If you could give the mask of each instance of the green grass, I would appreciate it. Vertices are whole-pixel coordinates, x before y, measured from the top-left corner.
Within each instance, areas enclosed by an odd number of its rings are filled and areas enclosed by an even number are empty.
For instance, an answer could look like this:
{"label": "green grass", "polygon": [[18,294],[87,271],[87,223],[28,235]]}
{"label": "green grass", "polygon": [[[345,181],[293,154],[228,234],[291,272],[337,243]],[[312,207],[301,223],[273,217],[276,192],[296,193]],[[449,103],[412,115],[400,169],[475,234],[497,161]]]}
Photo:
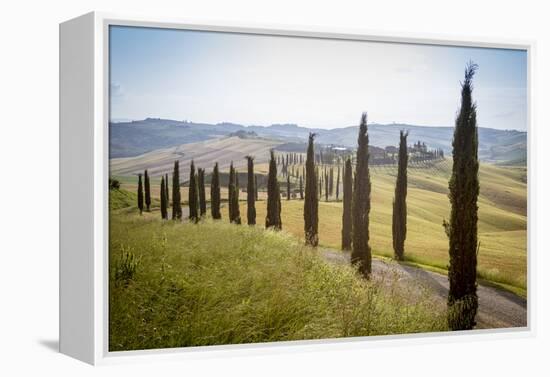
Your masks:
{"label": "green grass", "polygon": [[123,189],[113,189],[109,191],[109,207],[110,211],[121,209],[129,207],[137,207],[137,194]]}
{"label": "green grass", "polygon": [[446,330],[445,308],[435,302],[429,293],[414,287],[397,289],[395,277],[389,276],[368,282],[358,276],[351,267],[329,264],[290,233],[267,231],[259,227],[238,226],[221,222],[207,221],[197,225],[185,223],[164,222],[159,219],[157,211],[139,216],[132,208],[111,212],[110,222],[109,351],[310,339],[439,331]]}

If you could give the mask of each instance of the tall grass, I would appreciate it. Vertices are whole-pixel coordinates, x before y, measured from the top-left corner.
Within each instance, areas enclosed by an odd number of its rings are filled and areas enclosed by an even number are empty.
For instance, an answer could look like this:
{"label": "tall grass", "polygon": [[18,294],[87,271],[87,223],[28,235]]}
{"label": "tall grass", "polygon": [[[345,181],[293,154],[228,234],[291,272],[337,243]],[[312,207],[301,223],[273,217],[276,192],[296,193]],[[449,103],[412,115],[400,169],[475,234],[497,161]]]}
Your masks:
{"label": "tall grass", "polygon": [[328,264],[314,250],[303,246],[293,237],[283,232],[272,232],[257,228],[209,221],[196,225],[160,221],[151,217],[141,217],[127,211],[116,211],[111,214],[110,231],[110,265],[112,269],[118,268],[130,249],[138,263],[131,275],[125,274],[125,284],[118,284],[113,270],[109,287],[109,347],[110,351],[310,339],[439,331],[446,330],[445,308],[435,303],[428,293],[417,287],[403,288],[391,274],[368,282],[359,277],[351,267]]}

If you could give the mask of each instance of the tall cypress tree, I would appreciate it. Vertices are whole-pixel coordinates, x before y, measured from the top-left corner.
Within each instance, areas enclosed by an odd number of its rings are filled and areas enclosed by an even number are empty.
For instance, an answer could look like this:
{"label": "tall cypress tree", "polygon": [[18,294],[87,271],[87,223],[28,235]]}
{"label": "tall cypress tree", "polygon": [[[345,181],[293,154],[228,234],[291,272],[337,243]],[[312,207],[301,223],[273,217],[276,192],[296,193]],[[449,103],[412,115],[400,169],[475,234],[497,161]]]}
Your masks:
{"label": "tall cypress tree", "polygon": [[191,160],[190,168],[189,183],[188,197],[189,213],[189,220],[196,222],[199,220],[198,211],[198,196],[197,177],[195,171],[195,167],[194,162],[195,161]]}
{"label": "tall cypress tree", "polygon": [[254,175],[254,186],[255,200],[258,201],[258,182],[257,175]]}
{"label": "tall cypress tree", "polygon": [[332,198],[334,191],[334,170],[332,166],[331,165],[329,172],[329,194]]}
{"label": "tall cypress tree", "polygon": [[290,200],[291,191],[290,186],[290,176],[287,176],[287,200]]}
{"label": "tall cypress tree", "polygon": [[337,172],[336,189],[336,200],[340,199],[339,198],[339,194],[340,176],[340,165],[338,161]]}
{"label": "tall cypress tree", "polygon": [[240,208],[239,203],[240,190],[239,181],[238,171],[234,169],[235,179],[235,188],[233,192],[233,202],[235,218],[234,221],[235,224],[241,224]]}
{"label": "tall cypress tree", "polygon": [[174,163],[174,170],[172,178],[173,181],[172,186],[172,203],[173,201],[172,208],[172,220],[179,220],[182,218],[181,197],[180,187],[179,174],[179,162],[177,159]]}
{"label": "tall cypress tree", "polygon": [[144,174],[144,188],[145,200],[146,212],[150,212],[151,199],[150,192],[150,182],[148,173],[147,169],[145,169]]}
{"label": "tall cypress tree", "polygon": [[160,196],[161,210],[161,218],[163,219],[167,219],[167,210],[166,197],[165,180],[163,175],[161,178]]}
{"label": "tall cypress tree", "polygon": [[304,212],[304,222],[305,240],[306,244],[315,247],[318,245],[318,204],[317,181],[317,176],[315,166],[315,161],[314,140],[315,134],[311,133],[309,135],[307,152],[305,166],[305,189]]}
{"label": "tall cypress tree", "polygon": [[213,169],[211,184],[211,214],[213,219],[221,219],[220,204],[221,199],[220,186],[219,172],[218,163],[216,162]]}
{"label": "tall cypress tree", "polygon": [[168,174],[165,174],[165,191],[166,197],[165,195],[166,201],[166,205],[168,209],[169,206],[169,187]]}
{"label": "tall cypress tree", "polygon": [[255,203],[257,195],[256,192],[256,177],[254,173],[254,160],[252,156],[246,156],[247,162],[247,221],[248,225],[256,225],[256,214]]}
{"label": "tall cypress tree", "polygon": [[199,201],[200,217],[202,217],[206,215],[206,204],[205,183],[205,171],[203,168],[199,168],[198,171],[198,187]]}
{"label": "tall cypress tree", "polygon": [[143,185],[142,180],[142,175],[140,174],[138,174],[138,187],[137,194],[138,208],[141,216],[144,206]]}
{"label": "tall cypress tree", "polygon": [[319,176],[319,189],[320,199],[322,198],[323,192],[323,180],[324,174],[321,168],[318,174]]}
{"label": "tall cypress tree", "polygon": [[232,224],[233,223],[235,219],[234,197],[235,185],[235,173],[233,165],[233,163],[231,160],[229,173],[228,192],[228,206],[229,220]]}
{"label": "tall cypress tree", "polygon": [[328,203],[329,197],[329,173],[328,173],[325,168],[325,201],[327,201]]}
{"label": "tall cypress tree", "polygon": [[408,133],[401,130],[400,133],[400,141],[398,159],[397,177],[393,205],[393,214],[392,223],[393,243],[394,255],[395,259],[403,261],[404,257],[404,245],[406,237],[407,227],[407,208],[406,204],[407,188],[407,167],[408,163],[407,140]]}
{"label": "tall cypress tree", "polygon": [[168,209],[170,206],[169,191],[169,187],[168,174],[165,174],[164,178],[165,186],[165,193],[166,211],[167,217],[165,218],[168,218]]}
{"label": "tall cypress tree", "polygon": [[299,187],[300,199],[303,200],[304,198],[303,182],[303,178],[301,175],[299,178]]}
{"label": "tall cypress tree", "polygon": [[272,228],[279,231],[282,227],[280,214],[281,210],[280,206],[281,206],[280,198],[279,185],[277,179],[277,166],[275,162],[274,152],[272,149],[270,153],[269,171],[268,175],[267,194],[267,207],[266,224],[266,228]]}
{"label": "tall cypress tree", "polygon": [[371,273],[371,249],[369,245],[369,224],[370,202],[371,185],[369,167],[368,163],[369,157],[368,143],[367,114],[363,113],[361,119],[361,123],[359,128],[356,173],[353,192],[352,209],[353,225],[351,263],[358,266],[359,271],[364,277],[369,278]]}
{"label": "tall cypress tree", "polygon": [[232,161],[230,165],[229,182],[229,191],[228,195],[229,215],[231,223],[239,224],[241,223],[240,214],[239,203],[238,201],[239,197],[238,178],[236,170],[234,168]]}
{"label": "tall cypress tree", "polygon": [[348,157],[345,162],[343,177],[343,206],[342,229],[342,250],[351,250],[352,244],[352,226],[353,222],[352,211],[353,179],[353,171],[350,157]]}
{"label": "tall cypress tree", "polygon": [[476,324],[475,318],[477,311],[478,304],[476,274],[477,270],[477,254],[479,246],[477,236],[479,182],[478,175],[479,166],[478,157],[478,136],[476,116],[476,105],[472,99],[472,80],[478,66],[471,62],[467,65],[461,92],[461,107],[456,119],[452,150],[453,164],[451,177],[449,183],[449,197],[451,204],[451,215],[449,223],[444,222],[449,241],[449,252],[450,260],[448,276],[449,280],[448,311],[448,319],[449,327],[453,330],[461,330],[472,329]]}

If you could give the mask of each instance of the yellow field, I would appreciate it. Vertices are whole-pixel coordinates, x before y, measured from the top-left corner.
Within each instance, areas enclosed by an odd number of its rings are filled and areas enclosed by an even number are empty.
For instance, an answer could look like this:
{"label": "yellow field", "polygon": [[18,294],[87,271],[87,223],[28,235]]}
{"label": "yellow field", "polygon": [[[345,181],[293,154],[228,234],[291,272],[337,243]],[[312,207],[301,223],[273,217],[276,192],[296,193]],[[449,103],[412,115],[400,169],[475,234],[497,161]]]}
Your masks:
{"label": "yellow field", "polygon": [[[526,259],[527,237],[526,198],[526,184],[522,182],[525,169],[496,167],[483,164],[480,173],[481,192],[479,203],[479,239],[481,243],[478,259],[478,275],[485,279],[526,289],[527,264]],[[450,160],[438,164],[437,169],[410,169],[409,174],[409,186],[407,199],[408,211],[408,228],[405,253],[409,261],[446,269],[448,262],[448,242],[442,226],[442,220],[448,218],[450,211],[447,189]],[[391,224],[395,169],[387,168],[371,169],[372,193],[370,224],[370,233],[371,245],[374,254],[385,256],[393,256]],[[325,202],[321,200],[319,204],[319,236],[321,245],[339,249],[341,241],[341,229],[342,203],[334,201]],[[299,237],[303,237],[303,202],[298,200],[288,201],[282,198],[282,213],[283,229]],[[257,223],[263,225],[265,221],[265,202],[261,201],[257,203]],[[246,223],[246,202],[241,202],[241,216]],[[227,213],[223,212],[224,218],[227,219]]]}

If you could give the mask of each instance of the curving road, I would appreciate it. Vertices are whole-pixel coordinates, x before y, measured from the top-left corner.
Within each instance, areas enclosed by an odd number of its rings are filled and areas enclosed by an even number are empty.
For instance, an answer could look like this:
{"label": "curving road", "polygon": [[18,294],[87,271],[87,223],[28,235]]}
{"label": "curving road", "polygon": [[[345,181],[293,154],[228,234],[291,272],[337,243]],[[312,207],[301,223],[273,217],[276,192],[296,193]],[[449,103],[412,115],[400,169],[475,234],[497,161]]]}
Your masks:
{"label": "curving road", "polygon": [[[479,308],[476,319],[477,321],[477,328],[496,328],[527,327],[527,300],[512,293],[492,287],[479,284],[478,289]],[[432,290],[437,297],[445,304],[447,300],[448,290],[448,281],[447,276],[415,267],[392,262],[387,262],[377,259],[373,259],[372,264],[373,274],[381,274],[385,272],[399,273],[399,280],[403,279],[404,284],[408,280],[413,280]],[[324,258],[329,261],[335,263],[349,263],[350,259],[350,253],[327,249],[320,249]]]}

